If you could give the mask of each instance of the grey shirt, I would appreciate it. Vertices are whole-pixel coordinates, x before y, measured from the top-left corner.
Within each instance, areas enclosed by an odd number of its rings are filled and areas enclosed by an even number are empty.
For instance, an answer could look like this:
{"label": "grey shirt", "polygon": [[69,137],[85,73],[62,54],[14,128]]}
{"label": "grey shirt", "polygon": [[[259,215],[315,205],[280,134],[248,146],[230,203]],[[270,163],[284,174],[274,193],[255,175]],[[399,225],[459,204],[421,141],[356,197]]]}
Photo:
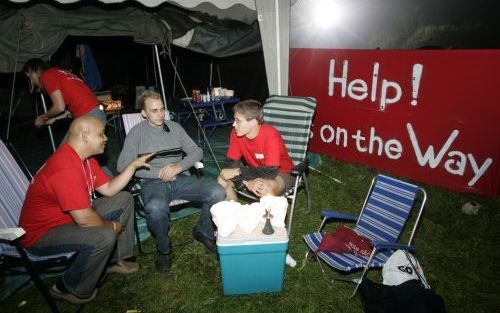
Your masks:
{"label": "grey shirt", "polygon": [[140,169],[136,171],[135,176],[141,178],[158,178],[160,170],[167,165],[177,163],[180,165],[183,171],[187,170],[202,158],[203,152],[187,134],[179,124],[172,121],[164,121],[170,130],[169,133],[162,128],[151,126],[148,121],[144,120],[132,128],[126,137],[123,148],[119,156],[117,164],[117,171],[122,172],[126,166],[140,155],[163,150],[167,152],[158,155],[150,160],[150,168]]}

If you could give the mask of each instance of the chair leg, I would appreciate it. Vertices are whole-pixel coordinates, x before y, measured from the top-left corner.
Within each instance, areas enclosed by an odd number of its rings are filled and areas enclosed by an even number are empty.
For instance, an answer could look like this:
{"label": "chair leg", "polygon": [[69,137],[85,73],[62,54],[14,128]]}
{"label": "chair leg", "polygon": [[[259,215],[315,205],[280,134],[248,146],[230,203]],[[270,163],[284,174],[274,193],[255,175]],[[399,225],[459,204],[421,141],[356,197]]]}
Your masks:
{"label": "chair leg", "polygon": [[288,225],[287,230],[288,228],[288,235],[290,238],[291,233],[293,216],[295,206],[296,198],[298,187],[300,183],[301,175],[298,175],[295,179],[295,183],[292,195],[292,200],[289,217]]}
{"label": "chair leg", "polygon": [[29,260],[29,258],[26,253],[21,247],[16,245],[16,248],[24,260],[24,265],[35,285],[40,292],[53,313],[58,313],[60,312],[53,298],[51,298],[45,285],[42,281],[38,274],[38,271],[34,267]]}
{"label": "chair leg", "polygon": [[305,173],[303,173],[302,176],[304,183],[304,187],[307,199],[307,213],[309,214],[311,211],[311,196],[309,191],[309,187],[307,177]]}
{"label": "chair leg", "polygon": [[138,246],[138,251],[140,255],[144,255],[145,254],[142,248],[142,246],[140,238],[140,233],[139,233],[137,217],[136,212],[134,212],[134,228],[136,240],[137,248]]}
{"label": "chair leg", "polygon": [[45,300],[51,309],[52,313],[58,313],[60,312],[54,300],[50,296],[47,290],[47,288],[43,283],[38,275],[30,273],[31,276],[34,283],[42,294]]}
{"label": "chair leg", "polygon": [[361,275],[358,280],[354,283],[356,283],[356,285],[351,295],[350,294],[350,298],[354,297],[366,274],[369,269],[371,263],[377,251],[377,249],[373,249],[372,253],[371,253],[370,257],[365,265],[365,266]]}

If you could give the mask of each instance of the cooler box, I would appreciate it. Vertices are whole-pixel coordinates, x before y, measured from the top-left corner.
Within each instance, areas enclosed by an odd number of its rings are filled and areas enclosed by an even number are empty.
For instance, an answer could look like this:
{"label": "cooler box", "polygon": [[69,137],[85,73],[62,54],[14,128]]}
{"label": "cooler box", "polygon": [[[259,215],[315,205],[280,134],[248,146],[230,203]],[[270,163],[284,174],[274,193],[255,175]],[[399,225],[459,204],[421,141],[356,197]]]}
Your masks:
{"label": "cooler box", "polygon": [[265,223],[260,223],[252,234],[245,234],[239,227],[228,237],[217,236],[217,248],[219,256],[223,290],[223,295],[233,295],[266,292],[280,292],[283,287],[285,260],[288,247],[288,236],[286,228],[274,228],[275,232],[271,235],[266,235],[261,232]]}

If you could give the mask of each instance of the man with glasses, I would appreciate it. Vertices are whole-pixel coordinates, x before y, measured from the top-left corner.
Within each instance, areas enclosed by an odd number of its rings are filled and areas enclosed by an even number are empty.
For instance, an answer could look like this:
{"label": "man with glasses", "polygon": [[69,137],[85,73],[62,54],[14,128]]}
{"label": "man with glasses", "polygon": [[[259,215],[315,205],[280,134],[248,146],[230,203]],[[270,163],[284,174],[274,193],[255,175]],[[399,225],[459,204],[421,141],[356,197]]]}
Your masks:
{"label": "man with glasses", "polygon": [[294,184],[294,179],[290,174],[293,164],[288,154],[285,144],[278,131],[274,127],[263,122],[263,115],[262,104],[255,100],[245,100],[235,105],[233,109],[234,113],[233,129],[231,133],[229,146],[226,156],[226,164],[218,178],[218,182],[226,191],[226,200],[237,200],[237,195],[235,189],[246,189],[258,197],[267,195],[280,196]]}

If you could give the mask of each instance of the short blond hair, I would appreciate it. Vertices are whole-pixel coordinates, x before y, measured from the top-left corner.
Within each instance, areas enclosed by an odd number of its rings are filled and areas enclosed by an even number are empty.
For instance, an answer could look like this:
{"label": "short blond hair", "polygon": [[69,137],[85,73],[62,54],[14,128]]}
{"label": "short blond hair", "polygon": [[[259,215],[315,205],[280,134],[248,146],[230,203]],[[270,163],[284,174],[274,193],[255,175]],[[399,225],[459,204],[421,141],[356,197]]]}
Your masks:
{"label": "short blond hair", "polygon": [[140,94],[138,98],[138,102],[141,109],[141,110],[145,110],[146,108],[145,103],[147,99],[157,99],[162,100],[162,99],[161,95],[157,92],[152,90],[146,90]]}

